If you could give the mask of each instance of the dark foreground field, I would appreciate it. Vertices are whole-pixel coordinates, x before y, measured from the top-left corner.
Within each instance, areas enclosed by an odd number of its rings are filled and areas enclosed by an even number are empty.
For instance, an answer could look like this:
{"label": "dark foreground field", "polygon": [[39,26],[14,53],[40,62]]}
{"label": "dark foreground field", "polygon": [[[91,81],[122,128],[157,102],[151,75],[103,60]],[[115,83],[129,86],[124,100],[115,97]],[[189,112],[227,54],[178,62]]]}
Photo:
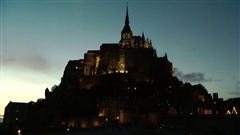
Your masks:
{"label": "dark foreground field", "polygon": [[126,129],[121,129],[123,130],[117,129],[102,129],[86,130],[71,132],[71,131],[63,133],[59,133],[43,134],[40,135],[238,135],[240,134],[239,132],[231,131],[227,131],[219,129],[215,129],[215,128],[209,130],[203,129],[194,130],[186,129],[163,129],[159,128],[151,129],[147,129],[136,127],[132,127],[134,128]]}
{"label": "dark foreground field", "polygon": [[160,129],[143,129],[136,127],[129,129],[121,129],[123,130],[117,129],[102,129],[86,130],[71,132],[59,133],[45,134],[41,134],[44,135],[180,135],[166,130]]}

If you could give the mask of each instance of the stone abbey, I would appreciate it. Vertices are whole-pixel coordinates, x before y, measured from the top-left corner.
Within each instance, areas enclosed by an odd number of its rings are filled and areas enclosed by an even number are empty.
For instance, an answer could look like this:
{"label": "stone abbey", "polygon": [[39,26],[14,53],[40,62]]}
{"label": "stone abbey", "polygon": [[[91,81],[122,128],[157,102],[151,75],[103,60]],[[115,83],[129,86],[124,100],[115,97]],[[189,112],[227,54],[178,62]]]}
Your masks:
{"label": "stone abbey", "polygon": [[[84,59],[76,60],[70,60],[67,65],[64,74],[63,78],[79,78],[79,84],[83,83],[90,78],[90,76],[107,74],[116,73],[129,74],[134,75],[139,77],[135,77],[135,81],[144,81],[150,82],[153,78],[155,76],[169,75],[174,76],[174,72],[172,63],[168,61],[167,54],[163,57],[157,57],[156,51],[152,45],[152,41],[145,37],[144,33],[142,33],[142,36],[133,36],[129,23],[128,6],[126,10],[125,24],[121,32],[121,38],[119,42],[120,43],[116,43],[102,44],[99,50],[90,50],[84,55]],[[88,89],[90,84],[89,83]]]}
{"label": "stone abbey", "polygon": [[[115,124],[127,127],[136,126],[145,128],[150,126],[150,128],[163,126],[166,127],[179,126],[193,129],[197,127],[205,128],[209,130],[213,124],[217,127],[224,126],[226,130],[239,129],[239,127],[230,127],[232,123],[239,123],[239,98],[225,101],[221,98],[218,98],[218,94],[214,92],[213,96],[200,84],[192,85],[189,83],[180,81],[174,74],[173,64],[168,60],[167,53],[162,57],[158,57],[151,40],[145,37],[144,33],[140,36],[133,36],[129,23],[128,6],[126,10],[125,24],[121,32],[120,42],[116,43],[102,44],[99,50],[89,50],[84,55],[84,59],[76,60],[69,60],[65,68],[62,79],[59,85],[53,86],[51,90],[45,88],[45,99],[38,99],[36,103],[32,101],[28,103],[11,102],[6,106],[4,115],[3,128],[10,133],[18,133],[14,130],[24,129],[26,133],[40,132],[43,129],[52,131],[52,129],[68,131],[74,129],[92,128],[99,127],[115,127]],[[231,117],[226,115],[233,114],[237,116]],[[233,112],[228,110],[232,108]]]}

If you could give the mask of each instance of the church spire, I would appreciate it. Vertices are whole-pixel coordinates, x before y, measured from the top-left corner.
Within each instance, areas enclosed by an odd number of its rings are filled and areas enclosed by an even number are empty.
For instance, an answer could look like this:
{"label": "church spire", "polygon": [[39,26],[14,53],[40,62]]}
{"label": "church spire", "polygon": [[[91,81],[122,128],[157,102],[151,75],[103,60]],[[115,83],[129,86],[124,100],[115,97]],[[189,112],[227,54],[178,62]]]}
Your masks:
{"label": "church spire", "polygon": [[144,31],[143,33],[142,31],[142,39],[145,41]]}
{"label": "church spire", "polygon": [[128,8],[128,3],[127,1],[126,11],[125,24],[125,25],[129,25],[129,21]]}
{"label": "church spire", "polygon": [[128,8],[128,2],[126,6],[126,11],[125,24],[124,29],[123,27],[121,34],[122,32],[122,39],[131,39],[132,37],[132,33],[131,29],[129,25],[129,21]]}

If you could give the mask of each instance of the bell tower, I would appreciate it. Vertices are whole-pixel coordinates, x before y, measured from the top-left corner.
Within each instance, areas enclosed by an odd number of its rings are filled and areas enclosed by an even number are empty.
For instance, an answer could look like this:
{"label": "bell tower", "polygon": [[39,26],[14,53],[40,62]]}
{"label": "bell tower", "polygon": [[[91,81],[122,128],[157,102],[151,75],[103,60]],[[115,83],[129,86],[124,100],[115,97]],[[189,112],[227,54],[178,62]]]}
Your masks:
{"label": "bell tower", "polygon": [[121,38],[120,45],[123,46],[127,46],[131,45],[131,42],[130,42],[132,38],[132,33],[131,29],[129,25],[129,21],[128,8],[128,2],[127,4],[126,11],[125,24],[121,32]]}

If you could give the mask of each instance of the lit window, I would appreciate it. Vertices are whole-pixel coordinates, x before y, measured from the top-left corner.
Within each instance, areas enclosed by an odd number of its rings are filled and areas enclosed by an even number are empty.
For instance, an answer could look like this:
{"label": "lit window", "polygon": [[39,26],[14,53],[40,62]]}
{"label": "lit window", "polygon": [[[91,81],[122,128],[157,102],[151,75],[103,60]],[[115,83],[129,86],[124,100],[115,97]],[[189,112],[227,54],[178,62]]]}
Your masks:
{"label": "lit window", "polygon": [[19,128],[18,133],[19,134],[21,134],[21,130]]}
{"label": "lit window", "polygon": [[231,113],[228,109],[226,113],[227,114],[231,114]]}
{"label": "lit window", "polygon": [[237,108],[233,107],[232,112],[232,114],[238,114],[236,109]]}

